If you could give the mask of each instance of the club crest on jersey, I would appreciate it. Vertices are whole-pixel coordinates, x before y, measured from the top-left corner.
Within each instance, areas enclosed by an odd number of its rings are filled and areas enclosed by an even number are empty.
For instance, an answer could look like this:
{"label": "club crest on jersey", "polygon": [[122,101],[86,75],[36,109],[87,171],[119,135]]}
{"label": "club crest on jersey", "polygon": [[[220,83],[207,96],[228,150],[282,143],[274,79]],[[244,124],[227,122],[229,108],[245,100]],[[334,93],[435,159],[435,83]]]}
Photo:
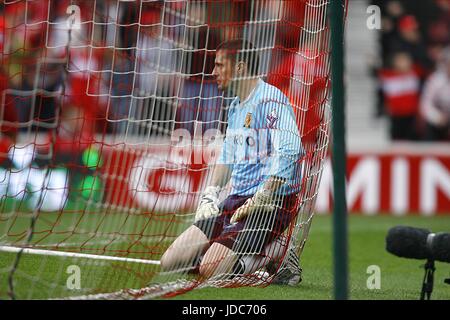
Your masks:
{"label": "club crest on jersey", "polygon": [[252,113],[249,112],[249,114],[248,112],[245,118],[244,125],[245,128],[250,128],[251,123],[252,119]]}
{"label": "club crest on jersey", "polygon": [[266,121],[268,128],[273,129],[275,129],[275,126],[278,119],[278,116],[275,110],[272,110],[272,112],[266,116]]}

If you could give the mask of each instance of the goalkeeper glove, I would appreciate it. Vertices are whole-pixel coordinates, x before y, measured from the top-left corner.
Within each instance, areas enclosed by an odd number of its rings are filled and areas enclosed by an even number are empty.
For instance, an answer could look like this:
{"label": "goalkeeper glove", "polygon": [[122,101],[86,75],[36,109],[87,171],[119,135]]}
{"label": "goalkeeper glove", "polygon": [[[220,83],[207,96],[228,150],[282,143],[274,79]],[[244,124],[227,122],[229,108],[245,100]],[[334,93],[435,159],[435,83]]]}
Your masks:
{"label": "goalkeeper glove", "polygon": [[204,191],[201,198],[199,205],[195,214],[195,222],[200,221],[198,220],[206,219],[210,217],[215,216],[219,214],[219,197],[220,187],[216,186],[208,186]]}
{"label": "goalkeeper glove", "polygon": [[245,217],[254,213],[263,211],[266,212],[270,212],[274,211],[275,207],[276,207],[274,201],[275,195],[271,190],[263,189],[256,192],[253,197],[248,199],[243,205],[236,210],[229,222],[234,223],[244,218]]}

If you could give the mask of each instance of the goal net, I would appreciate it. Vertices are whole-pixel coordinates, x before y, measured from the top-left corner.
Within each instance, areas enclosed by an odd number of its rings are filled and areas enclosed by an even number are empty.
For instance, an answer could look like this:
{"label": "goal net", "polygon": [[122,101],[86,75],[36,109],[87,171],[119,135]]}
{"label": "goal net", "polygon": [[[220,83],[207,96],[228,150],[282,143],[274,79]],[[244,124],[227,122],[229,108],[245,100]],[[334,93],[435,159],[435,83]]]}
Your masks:
{"label": "goal net", "polygon": [[[0,54],[2,65],[0,72],[0,160],[0,298],[147,298],[172,295],[207,286],[225,287],[269,285],[279,269],[286,265],[289,249],[300,255],[307,239],[328,142],[331,111],[329,104],[329,31],[327,19],[328,0],[165,0],[5,0],[0,7]],[[282,91],[289,101],[281,107],[292,108],[301,144],[300,157],[292,164],[301,169],[289,224],[277,236],[284,250],[272,263],[276,271],[268,275],[226,272],[210,278],[199,277],[197,263],[185,263],[169,271],[161,269],[160,258],[180,234],[193,224],[195,212],[202,193],[209,184],[227,127],[228,113],[233,97],[219,90],[213,72],[217,45],[229,39],[245,39],[254,45],[260,61],[256,76]],[[225,199],[230,191],[229,184],[221,191],[220,200]],[[242,255],[258,255],[250,252],[237,252]]]}

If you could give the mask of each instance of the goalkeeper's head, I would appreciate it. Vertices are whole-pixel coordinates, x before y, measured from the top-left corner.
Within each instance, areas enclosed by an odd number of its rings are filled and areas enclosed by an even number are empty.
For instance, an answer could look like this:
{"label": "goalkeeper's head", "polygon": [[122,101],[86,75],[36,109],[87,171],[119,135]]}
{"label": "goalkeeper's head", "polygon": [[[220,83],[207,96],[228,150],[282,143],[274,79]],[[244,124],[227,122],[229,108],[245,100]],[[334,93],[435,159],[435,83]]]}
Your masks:
{"label": "goalkeeper's head", "polygon": [[229,89],[233,90],[232,84],[236,84],[243,80],[254,78],[258,75],[259,63],[259,57],[257,51],[252,43],[244,39],[236,39],[232,40],[228,40],[221,43],[216,50],[215,64],[213,72],[220,90],[225,90]]}

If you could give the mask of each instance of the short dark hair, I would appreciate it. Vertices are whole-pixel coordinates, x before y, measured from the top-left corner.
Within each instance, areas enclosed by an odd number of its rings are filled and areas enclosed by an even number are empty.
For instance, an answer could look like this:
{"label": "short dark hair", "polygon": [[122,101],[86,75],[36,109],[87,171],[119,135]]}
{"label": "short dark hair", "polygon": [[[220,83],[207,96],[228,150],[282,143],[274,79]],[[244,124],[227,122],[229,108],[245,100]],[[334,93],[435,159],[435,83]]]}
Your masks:
{"label": "short dark hair", "polygon": [[226,51],[227,56],[233,61],[233,63],[240,61],[245,62],[250,75],[257,75],[259,70],[259,56],[257,50],[254,45],[250,42],[244,39],[240,38],[240,39],[227,40],[219,44],[215,51],[223,50]]}

